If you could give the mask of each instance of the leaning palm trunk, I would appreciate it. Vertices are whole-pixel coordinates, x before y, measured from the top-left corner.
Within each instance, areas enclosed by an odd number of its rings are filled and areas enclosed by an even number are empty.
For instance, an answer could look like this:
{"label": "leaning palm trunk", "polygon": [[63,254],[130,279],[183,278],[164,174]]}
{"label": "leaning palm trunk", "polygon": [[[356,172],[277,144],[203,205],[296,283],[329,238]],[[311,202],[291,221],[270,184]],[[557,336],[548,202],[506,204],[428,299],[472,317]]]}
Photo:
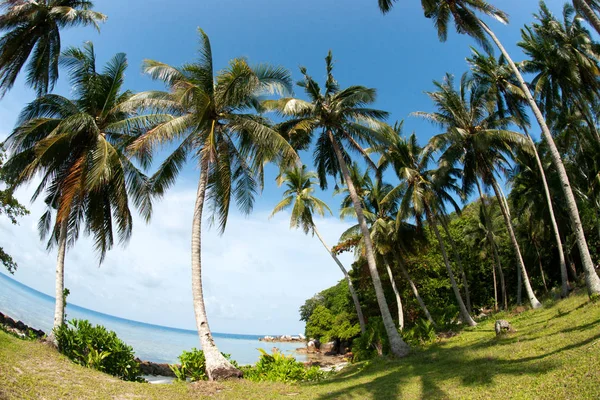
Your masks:
{"label": "leaning palm trunk", "polygon": [[498,268],[498,273],[500,277],[500,283],[504,309],[508,309],[508,300],[506,287],[505,280],[501,263],[496,244],[493,239],[491,232],[492,226],[490,217],[488,214],[484,196],[478,179],[476,183],[478,190],[486,226],[487,226],[487,230],[486,237],[488,242],[492,249],[495,261]]}
{"label": "leaning palm trunk", "polygon": [[55,308],[53,330],[49,338],[50,342],[57,344],[55,336],[55,332],[64,324],[65,314],[64,280],[64,263],[66,251],[68,224],[68,218],[65,218],[61,221],[58,242],[58,251],[56,271],[55,282]]}
{"label": "leaning palm trunk", "polygon": [[526,129],[525,132],[532,146],[538,167],[541,175],[548,208],[552,225],[558,252],[561,277],[561,296],[566,297],[569,292],[569,286],[566,263],[565,260],[563,247],[557,222],[555,217],[553,204],[552,202],[548,184],[543,166],[534,142]]}
{"label": "leaning palm trunk", "polygon": [[549,148],[552,161],[557,171],[566,201],[566,205],[573,231],[575,235],[585,274],[586,287],[589,295],[600,295],[600,277],[596,274],[584,233],[577,205],[566,170],[562,161],[560,153],[554,141],[551,133],[540,110],[519,70],[497,37],[484,22],[479,21],[481,27],[492,39],[505,57],[517,79],[538,122]]}
{"label": "leaning palm trunk", "polygon": [[540,253],[537,245],[535,241],[533,241],[533,242],[536,252],[538,260],[538,264],[539,266],[542,279],[544,287],[546,293],[548,293],[548,289],[547,285],[544,271]]}
{"label": "leaning palm trunk", "polygon": [[361,331],[363,335],[366,331],[364,316],[359,302],[359,300],[349,275],[347,271],[343,265],[337,257],[331,250],[324,240],[321,236],[316,227],[313,224],[313,231],[317,236],[320,241],[337,264],[344,275],[353,301],[354,303],[358,318]]}
{"label": "leaning palm trunk", "polygon": [[594,27],[598,34],[600,34],[600,20],[594,11],[587,2],[586,0],[573,0],[574,8],[581,12],[584,16],[587,21]]}
{"label": "leaning palm trunk", "polygon": [[208,180],[208,173],[209,163],[207,159],[202,160],[201,171],[196,200],[193,218],[192,235],[192,289],[194,309],[197,328],[206,362],[206,370],[209,380],[213,380],[224,379],[234,377],[241,377],[242,373],[229,362],[221,353],[216,346],[209,327],[204,301],[202,283],[201,254],[201,244],[202,216]]}
{"label": "leaning palm trunk", "polygon": [[495,264],[492,264],[493,285],[494,287],[494,311],[498,312],[498,294],[497,285],[496,268]]}
{"label": "leaning palm trunk", "polygon": [[536,309],[542,306],[536,297],[531,286],[521,253],[519,245],[514,232],[510,215],[500,189],[495,179],[492,178],[492,186],[496,195],[503,216],[514,248],[518,266],[521,272],[523,281],[525,285],[526,292],[532,308]]}
{"label": "leaning palm trunk", "polygon": [[388,262],[384,262],[385,264],[389,279],[396,299],[398,311],[398,324],[399,330],[403,330],[404,326],[404,319],[402,303],[400,293],[396,285],[394,277],[390,266]]}
{"label": "leaning palm trunk", "polygon": [[523,279],[522,270],[519,268],[517,268],[517,305],[520,306],[522,305],[522,293]]}
{"label": "leaning palm trunk", "polygon": [[476,326],[477,324],[470,315],[463,301],[451,267],[441,235],[437,227],[437,223],[427,206],[426,211],[427,219],[431,228],[432,228],[438,241],[439,245],[447,270],[451,284],[453,290],[460,309],[460,313],[462,321],[470,326]]}
{"label": "leaning palm trunk", "polygon": [[448,238],[456,261],[460,272],[465,292],[465,299],[467,310],[471,315],[472,309],[470,297],[470,292],[468,282],[461,258],[459,253],[455,242],[443,217],[440,220],[441,224],[445,231]]}
{"label": "leaning palm trunk", "polygon": [[371,237],[360,202],[360,200],[353,183],[350,174],[339,145],[332,132],[328,130],[328,135],[334,149],[335,154],[340,167],[356,212],[357,218],[364,240],[364,245],[366,257],[376,296],[390,345],[390,349],[393,354],[398,357],[405,357],[410,351],[409,346],[403,341],[395,327],[384,293],[376,264]]}
{"label": "leaning palm trunk", "polygon": [[397,262],[402,274],[409,284],[421,308],[426,316],[427,320],[434,326],[436,326],[435,321],[434,321],[423,300],[419,294],[418,290],[416,286],[410,277],[406,268],[402,260],[396,252],[395,254]]}

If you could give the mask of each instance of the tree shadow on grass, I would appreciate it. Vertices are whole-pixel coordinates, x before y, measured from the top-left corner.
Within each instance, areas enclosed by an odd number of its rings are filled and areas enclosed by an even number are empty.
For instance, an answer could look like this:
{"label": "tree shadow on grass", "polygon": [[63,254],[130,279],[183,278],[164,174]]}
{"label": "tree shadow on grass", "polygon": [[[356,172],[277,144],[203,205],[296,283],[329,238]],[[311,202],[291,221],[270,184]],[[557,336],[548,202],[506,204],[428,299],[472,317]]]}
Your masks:
{"label": "tree shadow on grass", "polygon": [[507,360],[490,357],[469,357],[467,348],[447,348],[439,347],[425,352],[417,352],[406,358],[398,361],[389,361],[379,360],[375,361],[359,374],[354,376],[353,385],[341,389],[337,387],[344,378],[340,377],[333,380],[318,383],[320,389],[332,388],[333,390],[319,396],[321,400],[367,397],[379,400],[407,397],[420,398],[441,399],[451,397],[442,389],[445,382],[459,378],[462,385],[472,387],[493,385],[495,377],[502,375],[520,376],[525,374],[530,375],[536,375],[548,372],[557,366],[553,361],[541,361],[531,358],[520,360]]}

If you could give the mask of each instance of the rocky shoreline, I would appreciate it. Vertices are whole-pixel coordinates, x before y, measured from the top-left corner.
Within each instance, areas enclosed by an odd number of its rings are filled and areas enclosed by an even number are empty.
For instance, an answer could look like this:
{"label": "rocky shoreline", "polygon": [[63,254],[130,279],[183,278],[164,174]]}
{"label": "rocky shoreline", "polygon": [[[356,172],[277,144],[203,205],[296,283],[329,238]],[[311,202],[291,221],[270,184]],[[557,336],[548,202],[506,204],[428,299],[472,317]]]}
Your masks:
{"label": "rocky shoreline", "polygon": [[[308,366],[318,366],[324,369],[329,369],[337,367],[346,363],[348,359],[348,354],[342,355],[336,353],[332,353],[329,344],[323,344],[313,341],[309,341],[306,347],[299,348],[295,351],[299,354],[306,354],[308,359],[305,363]],[[0,328],[10,333],[23,338],[31,338],[39,340],[45,339],[47,335],[44,331],[33,328],[18,320],[16,321],[12,318],[0,312]],[[157,363],[136,358],[140,365],[140,369],[143,375],[152,376],[159,376],[175,378],[175,375],[167,363]],[[267,336],[258,340],[266,342],[306,342],[306,338],[301,335],[297,336],[282,335],[284,336],[274,337]],[[322,345],[324,350],[330,349],[327,352],[321,352],[320,348]],[[173,365],[179,367],[178,363]],[[319,345],[317,348],[315,344]],[[351,352],[349,354],[351,359]]]}

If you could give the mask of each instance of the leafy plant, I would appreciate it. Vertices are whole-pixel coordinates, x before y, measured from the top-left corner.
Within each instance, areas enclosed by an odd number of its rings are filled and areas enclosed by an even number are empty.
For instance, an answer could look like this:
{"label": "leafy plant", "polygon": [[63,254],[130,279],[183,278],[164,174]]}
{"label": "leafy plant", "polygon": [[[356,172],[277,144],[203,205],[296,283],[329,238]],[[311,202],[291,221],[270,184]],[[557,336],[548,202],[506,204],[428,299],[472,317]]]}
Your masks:
{"label": "leafy plant", "polygon": [[355,339],[354,338],[352,349],[353,357],[353,361],[362,361],[389,353],[389,344],[383,321],[381,317],[371,317],[368,322],[366,328],[366,333]]}
{"label": "leafy plant", "polygon": [[111,331],[100,325],[93,326],[89,321],[74,319],[54,330],[59,351],[77,364],[98,370],[120,378],[127,381],[142,381],[139,364],[135,359],[133,349],[118,338],[115,332]]}
{"label": "leafy plant", "polygon": [[307,368],[303,363],[299,362],[292,356],[288,356],[278,351],[274,351],[271,355],[262,349],[257,349],[262,353],[259,361],[253,366],[244,366],[242,369],[245,378],[254,382],[260,382],[265,381],[290,383],[304,381],[316,381],[324,379],[329,374],[314,366]]}
{"label": "leafy plant", "polygon": [[402,335],[405,340],[412,345],[423,345],[435,341],[437,337],[435,327],[431,322],[426,319],[419,319],[414,326],[401,332]]}
{"label": "leafy plant", "polygon": [[[208,376],[206,372],[206,362],[204,352],[195,348],[190,351],[183,351],[179,357],[180,365],[168,365],[175,375],[178,381],[185,381],[189,378],[190,381],[195,382],[193,381],[207,380]],[[231,354],[220,353],[235,367],[238,368],[238,363],[231,359]]]}

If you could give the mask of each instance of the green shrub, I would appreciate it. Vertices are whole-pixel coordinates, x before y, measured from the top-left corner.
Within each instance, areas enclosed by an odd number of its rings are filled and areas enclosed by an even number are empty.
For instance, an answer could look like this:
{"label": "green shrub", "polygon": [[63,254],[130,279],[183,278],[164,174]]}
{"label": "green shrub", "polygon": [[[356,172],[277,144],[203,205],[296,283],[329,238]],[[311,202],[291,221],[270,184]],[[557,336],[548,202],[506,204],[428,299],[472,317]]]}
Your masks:
{"label": "green shrub", "polygon": [[115,332],[109,331],[104,327],[99,325],[93,326],[89,321],[73,319],[54,331],[59,351],[78,364],[101,371],[128,381],[142,381],[139,363],[135,361],[133,349],[118,338]]}
{"label": "green shrub", "polygon": [[258,362],[253,366],[246,366],[242,367],[244,378],[254,382],[260,382],[265,381],[290,383],[304,381],[317,381],[325,378],[328,374],[315,366],[308,368],[302,363],[297,361],[291,356],[287,356],[278,351],[274,351],[272,355],[261,349],[259,349],[261,356]]}
{"label": "green shrub", "polygon": [[[206,372],[206,366],[205,357],[203,351],[194,348],[190,351],[183,351],[181,355],[178,358],[180,362],[180,366],[174,365],[169,366],[175,375],[177,380],[181,381],[185,381],[188,379],[193,382],[203,380],[207,380],[208,376]],[[231,360],[230,354],[220,353],[236,367],[239,365],[233,360]]]}
{"label": "green shrub", "polygon": [[389,344],[383,321],[381,317],[371,317],[366,326],[366,330],[364,334],[354,340],[352,344],[353,362],[362,361],[370,359],[376,356],[380,356],[389,353]]}
{"label": "green shrub", "polygon": [[411,345],[424,345],[432,342],[436,340],[437,336],[435,327],[429,320],[425,319],[419,319],[413,327],[407,329],[405,328],[401,333],[404,340]]}

